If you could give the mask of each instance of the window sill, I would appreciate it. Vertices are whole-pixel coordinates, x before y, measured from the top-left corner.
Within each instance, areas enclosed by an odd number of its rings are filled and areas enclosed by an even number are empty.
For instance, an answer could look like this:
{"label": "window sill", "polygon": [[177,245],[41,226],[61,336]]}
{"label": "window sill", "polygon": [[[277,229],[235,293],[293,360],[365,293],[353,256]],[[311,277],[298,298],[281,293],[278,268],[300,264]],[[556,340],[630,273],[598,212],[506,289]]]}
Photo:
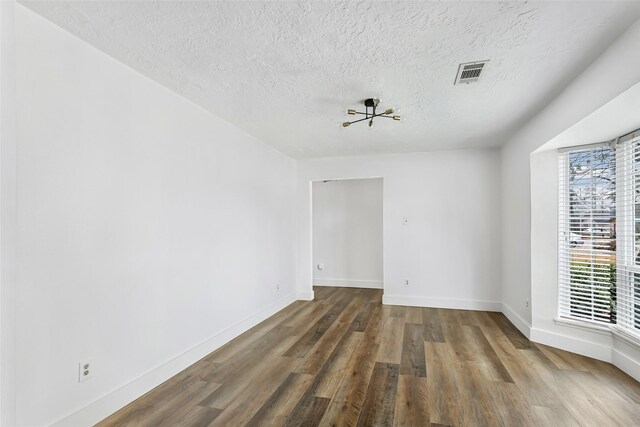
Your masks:
{"label": "window sill", "polygon": [[565,318],[555,318],[554,321],[557,325],[566,326],[578,329],[605,335],[611,335],[611,327],[607,325],[598,324],[598,323],[581,320],[577,320]]}
{"label": "window sill", "polygon": [[627,330],[616,325],[604,325],[591,322],[564,318],[555,318],[554,321],[557,325],[569,327],[603,335],[613,336],[623,341],[629,345],[640,350],[640,336],[630,332]]}

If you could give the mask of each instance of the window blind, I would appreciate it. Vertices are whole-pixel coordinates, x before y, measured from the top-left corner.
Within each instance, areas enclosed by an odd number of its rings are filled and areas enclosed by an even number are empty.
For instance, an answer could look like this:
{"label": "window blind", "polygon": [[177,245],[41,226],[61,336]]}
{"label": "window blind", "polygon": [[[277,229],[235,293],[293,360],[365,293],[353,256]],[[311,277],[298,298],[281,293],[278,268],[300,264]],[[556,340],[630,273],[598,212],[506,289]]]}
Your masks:
{"label": "window blind", "polygon": [[559,282],[559,316],[601,323],[616,323],[616,151],[609,143],[559,152],[559,262],[558,266]]}
{"label": "window blind", "polygon": [[618,326],[637,333],[640,329],[640,131],[619,138],[617,146],[616,162],[618,166],[617,199],[618,222],[617,231],[617,318]]}

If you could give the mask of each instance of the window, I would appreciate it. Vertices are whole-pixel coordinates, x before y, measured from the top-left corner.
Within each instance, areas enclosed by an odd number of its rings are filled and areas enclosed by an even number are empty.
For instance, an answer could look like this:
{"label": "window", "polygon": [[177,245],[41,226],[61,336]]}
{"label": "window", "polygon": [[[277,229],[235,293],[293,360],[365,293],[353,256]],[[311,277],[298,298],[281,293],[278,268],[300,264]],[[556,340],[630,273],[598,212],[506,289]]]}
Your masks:
{"label": "window", "polygon": [[636,131],[613,142],[561,150],[559,156],[559,316],[604,324],[615,324],[627,330],[640,334],[640,132]]}
{"label": "window", "polygon": [[640,331],[640,132],[635,132],[619,139],[617,146],[617,161],[620,171],[620,178],[617,186],[619,218],[619,241],[617,268],[618,298],[619,302],[617,307],[618,325],[626,329]]}
{"label": "window", "polygon": [[559,287],[559,307],[561,316],[605,323],[615,323],[616,303],[616,201],[615,165],[616,153],[611,146],[605,145],[560,153],[560,206],[559,225],[560,232]]}

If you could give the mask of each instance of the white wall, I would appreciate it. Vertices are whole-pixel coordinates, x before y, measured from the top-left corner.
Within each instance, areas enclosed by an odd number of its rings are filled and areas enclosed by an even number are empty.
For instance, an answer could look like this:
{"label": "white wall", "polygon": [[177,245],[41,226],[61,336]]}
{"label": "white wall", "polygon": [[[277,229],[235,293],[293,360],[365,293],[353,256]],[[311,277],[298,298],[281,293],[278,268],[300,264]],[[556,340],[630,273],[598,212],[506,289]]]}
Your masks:
{"label": "white wall", "polygon": [[[62,424],[89,425],[294,300],[294,231],[295,162],[207,112],[98,51],[21,6],[16,6],[18,150],[17,159],[19,293],[17,297],[17,425],[47,425],[105,396]],[[78,384],[78,361],[92,359],[94,378]]]}
{"label": "white wall", "polygon": [[15,343],[16,325],[15,320],[16,264],[16,120],[14,12],[14,1],[0,1],[0,228],[1,232],[0,239],[0,426],[15,426]]}
{"label": "white wall", "polygon": [[[311,212],[311,180],[341,178],[383,177],[384,302],[390,304],[434,306],[498,310],[500,306],[500,229],[499,152],[495,150],[464,150],[409,154],[311,160],[298,162],[298,285],[300,294],[311,294],[312,275]],[[408,218],[408,225],[403,225],[403,217]],[[409,280],[410,285],[405,288],[404,281]]]}
{"label": "white wall", "polygon": [[[383,188],[383,180],[379,178],[361,179],[318,181],[312,183],[313,225],[313,280],[315,285],[324,285],[373,288],[383,288],[383,242],[382,238]],[[318,269],[319,263],[323,266],[322,270]]]}
{"label": "white wall", "polygon": [[[569,145],[575,145],[577,141],[567,141],[566,135],[585,135],[584,129],[603,129],[595,123],[600,118],[611,115],[598,109],[630,88],[640,81],[640,58],[631,54],[640,44],[640,21],[630,28],[541,112],[515,135],[502,149],[503,215],[505,227],[503,237],[503,299],[506,313],[532,340],[612,362],[640,380],[640,351],[622,339],[606,331],[596,331],[554,320],[557,315],[557,217],[558,165],[556,150],[532,152],[559,136]],[[611,138],[628,131],[629,121],[610,123]],[[522,302],[531,297],[531,312],[527,311]],[[626,102],[612,102],[611,105],[626,105]]]}

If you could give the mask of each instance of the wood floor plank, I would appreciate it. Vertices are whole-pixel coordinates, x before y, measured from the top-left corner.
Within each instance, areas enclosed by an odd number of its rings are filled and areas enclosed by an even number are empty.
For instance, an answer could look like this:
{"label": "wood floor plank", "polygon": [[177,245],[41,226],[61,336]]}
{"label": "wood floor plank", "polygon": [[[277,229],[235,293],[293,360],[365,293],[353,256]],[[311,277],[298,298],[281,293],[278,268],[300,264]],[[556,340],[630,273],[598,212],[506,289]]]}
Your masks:
{"label": "wood floor plank", "polygon": [[[245,366],[243,370],[238,371],[234,370],[235,375],[220,377],[214,375],[210,381],[219,383],[222,385],[201,401],[200,405],[223,409],[227,408],[229,404],[235,401],[246,390],[261,385],[263,381],[267,383],[278,378],[284,377],[296,367],[298,361],[292,358],[282,357],[278,355],[286,348],[290,346],[295,337],[286,337],[268,349],[269,353],[265,354],[258,354],[265,365],[259,363],[255,363]],[[218,372],[225,369],[223,365]],[[217,381],[214,379],[224,379],[224,381]],[[266,365],[270,369],[265,369]]]}
{"label": "wood floor plank", "polygon": [[358,422],[357,426],[388,426],[393,425],[397,387],[399,376],[399,364],[378,362],[375,366],[370,380],[363,407]]}
{"label": "wood floor plank", "polygon": [[400,374],[411,375],[418,377],[426,377],[425,353],[424,349],[423,332],[423,325],[417,324],[405,323],[404,327],[403,340],[400,369]]}
{"label": "wood floor plank", "polygon": [[316,376],[317,381],[314,385],[314,392],[315,396],[333,398],[338,388],[341,381],[348,372],[349,363],[361,340],[364,333],[349,331],[343,338],[337,349],[330,357]]}
{"label": "wood floor plank", "polygon": [[285,425],[287,427],[299,427],[297,426],[311,427],[319,425],[320,421],[330,402],[330,399],[321,397],[313,396],[304,406],[301,410],[295,412],[288,416]]}
{"label": "wood floor plank", "polygon": [[208,356],[211,361],[221,363],[225,362],[246,350],[251,351],[255,350],[249,347],[256,344],[256,342],[265,336],[265,334],[292,318],[299,314],[310,306],[305,304],[301,301],[296,301],[274,315],[249,330]]}
{"label": "wood floor plank", "polygon": [[405,319],[407,323],[419,324],[423,324],[422,315],[422,309],[419,307],[406,307],[406,312]]}
{"label": "wood floor plank", "polygon": [[[159,408],[163,406],[168,405],[170,400],[184,393],[194,384],[200,381],[204,375],[205,377],[210,366],[218,366],[214,363],[201,361],[163,383],[111,416],[100,422],[97,426],[108,426],[112,425],[129,426],[139,425]],[[217,383],[214,387],[220,386]]]}
{"label": "wood floor plank", "polygon": [[470,331],[471,339],[476,343],[478,348],[480,348],[485,358],[487,363],[495,374],[493,376],[496,380],[510,383],[514,382],[510,374],[489,342],[482,331],[478,326],[466,326],[467,330]]}
{"label": "wood floor plank", "polygon": [[429,406],[430,419],[432,423],[447,425],[460,425],[456,422],[460,419],[460,406],[461,402],[458,396],[457,384],[455,380],[456,376],[451,363],[453,358],[452,351],[446,343],[430,342],[425,342],[425,358],[427,367]]}
{"label": "wood floor plank", "polygon": [[498,409],[495,403],[489,396],[488,387],[488,383],[485,378],[481,377],[471,362],[455,359],[450,363],[455,376],[455,384],[457,391],[458,399],[463,403],[459,406],[458,419],[453,425],[486,426],[500,425],[500,418]]}
{"label": "wood floor plank", "polygon": [[383,290],[381,289],[361,289],[362,293],[365,298],[367,302],[374,302],[378,303],[382,300],[382,296]]}
{"label": "wood floor plank", "polygon": [[485,382],[486,386],[485,389],[489,397],[494,404],[503,425],[508,426],[523,426],[537,425],[536,421],[536,417],[531,406],[524,395],[514,383],[498,382],[491,382]]}
{"label": "wood floor plank", "polygon": [[[533,363],[530,365],[537,375],[545,384],[548,389],[552,392],[556,399],[556,404],[566,409],[579,424],[584,425],[592,425],[595,420],[609,419],[611,424],[616,424],[610,417],[605,408],[598,404],[588,392],[579,384],[572,380],[564,374],[571,371],[559,369],[552,370],[539,364]],[[527,352],[522,355],[531,361],[531,352]]]}
{"label": "wood floor plank", "polygon": [[572,415],[563,407],[553,407],[553,408],[538,406],[532,406],[532,413],[533,417],[532,422],[536,425],[542,427],[550,426],[567,427],[579,427],[580,425]]}
{"label": "wood floor plank", "polygon": [[500,328],[503,333],[511,342],[515,348],[520,349],[526,349],[530,348],[535,345],[530,341],[508,320],[504,314],[496,312],[491,312],[487,314],[496,324]]}
{"label": "wood floor plank", "polygon": [[425,341],[438,342],[445,342],[444,334],[443,333],[442,328],[437,310],[432,308],[422,308],[421,311],[422,316],[423,332],[423,337]]}
{"label": "wood floor plank", "polygon": [[374,302],[369,302],[362,307],[356,317],[353,321],[351,327],[354,331],[359,332],[364,332],[375,309],[379,304]]}
{"label": "wood floor plank", "polygon": [[558,368],[547,360],[536,347],[519,350],[514,347],[512,342],[501,332],[499,334],[491,335],[486,335],[487,338],[514,380],[519,389],[523,394],[530,405],[535,406],[551,408],[561,406],[555,393],[540,377],[536,368],[536,364],[541,364],[544,369],[553,373]]}
{"label": "wood floor plank", "polygon": [[405,317],[406,311],[406,307],[400,306],[392,306],[390,310],[390,312],[389,316],[392,317]]}
{"label": "wood floor plank", "polygon": [[320,424],[324,426],[348,426],[352,427],[356,425],[365,399],[368,386],[375,364],[375,360],[380,347],[381,334],[384,322],[382,306],[378,305],[374,311],[358,347],[349,360],[342,379],[334,395],[333,399]]}
{"label": "wood floor plank", "polygon": [[537,346],[546,356],[556,366],[560,369],[579,370],[579,371],[590,372],[593,365],[590,362],[589,358],[579,355],[571,353],[540,344]]}
{"label": "wood floor plank", "polygon": [[190,411],[198,407],[198,403],[202,398],[218,388],[220,384],[211,383],[203,381],[198,381],[182,393],[175,395],[173,399],[162,406],[156,408],[154,412],[134,425],[143,427],[162,426],[170,426],[175,425],[179,420],[188,416]]}
{"label": "wood floor plank", "polygon": [[610,418],[620,425],[632,425],[635,423],[640,423],[640,406],[635,405],[633,401],[615,393],[605,384],[604,384],[594,375],[590,372],[571,370],[562,370],[561,376],[574,383],[579,387],[595,402],[608,414]]}
{"label": "wood floor plank", "polygon": [[203,407],[201,406],[197,406],[191,410],[186,416],[179,420],[178,420],[176,425],[187,427],[205,427],[209,425],[219,416],[222,411],[214,408]]}
{"label": "wood floor plank", "polygon": [[428,382],[426,378],[422,378],[411,375],[402,375],[402,372],[399,377],[394,418],[394,426],[401,427],[409,426],[410,427],[420,427],[428,424],[430,420],[428,402],[429,402],[428,387]]}
{"label": "wood floor plank", "polygon": [[354,352],[362,335],[363,334],[347,330],[329,357],[308,387],[289,417],[288,424],[296,420],[307,420],[317,409],[314,402],[317,397],[323,397],[331,399],[339,385],[351,354]]}
{"label": "wood floor plank", "polygon": [[350,327],[355,317],[358,313],[357,307],[362,305],[362,300],[356,297],[349,303],[336,320],[306,354],[298,365],[295,371],[307,374],[316,374],[321,368],[336,346],[339,344],[342,337]]}
{"label": "wood floor plank", "polygon": [[610,364],[530,342],[502,314],[476,311],[390,306],[381,305],[382,290],[334,288],[316,288],[316,301],[296,302],[178,374],[98,424],[104,426],[316,426],[514,426],[637,425],[640,418],[640,383]]}
{"label": "wood floor plank", "polygon": [[476,361],[480,358],[479,349],[476,343],[469,339],[468,332],[468,326],[458,322],[456,313],[452,310],[438,310],[438,314],[442,321],[441,325],[447,346],[452,350],[452,355],[462,361]]}
{"label": "wood floor plank", "polygon": [[350,295],[341,298],[330,308],[328,312],[321,317],[318,321],[309,328],[305,334],[301,336],[299,340],[294,343],[283,355],[287,357],[293,357],[302,358],[320,339],[336,320],[349,303],[351,299]]}
{"label": "wood floor plank", "polygon": [[284,351],[283,345],[292,343],[297,338],[291,335],[292,329],[289,327],[283,327],[279,326],[271,330],[262,337],[247,347],[233,358],[224,363],[217,369],[213,371],[204,378],[205,381],[224,384],[232,381],[239,382],[243,378],[250,376],[252,369],[257,369],[256,366],[260,361],[264,359],[264,354],[270,354],[275,351]]}
{"label": "wood floor plank", "polygon": [[294,408],[300,397],[308,387],[314,376],[295,372],[292,372],[278,387],[270,396],[268,399],[249,421],[246,426],[270,426],[283,424],[289,414]]}
{"label": "wood floor plank", "polygon": [[405,323],[404,318],[398,317],[388,317],[385,319],[377,361],[398,364],[401,362],[401,357],[403,344],[404,324]]}
{"label": "wood floor plank", "polygon": [[[281,384],[289,375],[295,366],[296,358],[276,357],[268,361],[269,369],[262,369],[255,373],[251,381],[245,382],[234,391],[219,395],[213,394],[216,398],[209,398],[201,403],[202,406],[217,407],[224,410],[210,425],[215,426],[245,425],[270,397],[273,392],[273,384]],[[223,390],[225,383],[217,390]]]}
{"label": "wood floor plank", "polygon": [[591,371],[599,380],[606,384],[617,394],[618,394],[640,406],[640,388],[638,388],[638,382],[630,376],[612,364],[601,361],[595,360],[592,360],[593,367]]}

